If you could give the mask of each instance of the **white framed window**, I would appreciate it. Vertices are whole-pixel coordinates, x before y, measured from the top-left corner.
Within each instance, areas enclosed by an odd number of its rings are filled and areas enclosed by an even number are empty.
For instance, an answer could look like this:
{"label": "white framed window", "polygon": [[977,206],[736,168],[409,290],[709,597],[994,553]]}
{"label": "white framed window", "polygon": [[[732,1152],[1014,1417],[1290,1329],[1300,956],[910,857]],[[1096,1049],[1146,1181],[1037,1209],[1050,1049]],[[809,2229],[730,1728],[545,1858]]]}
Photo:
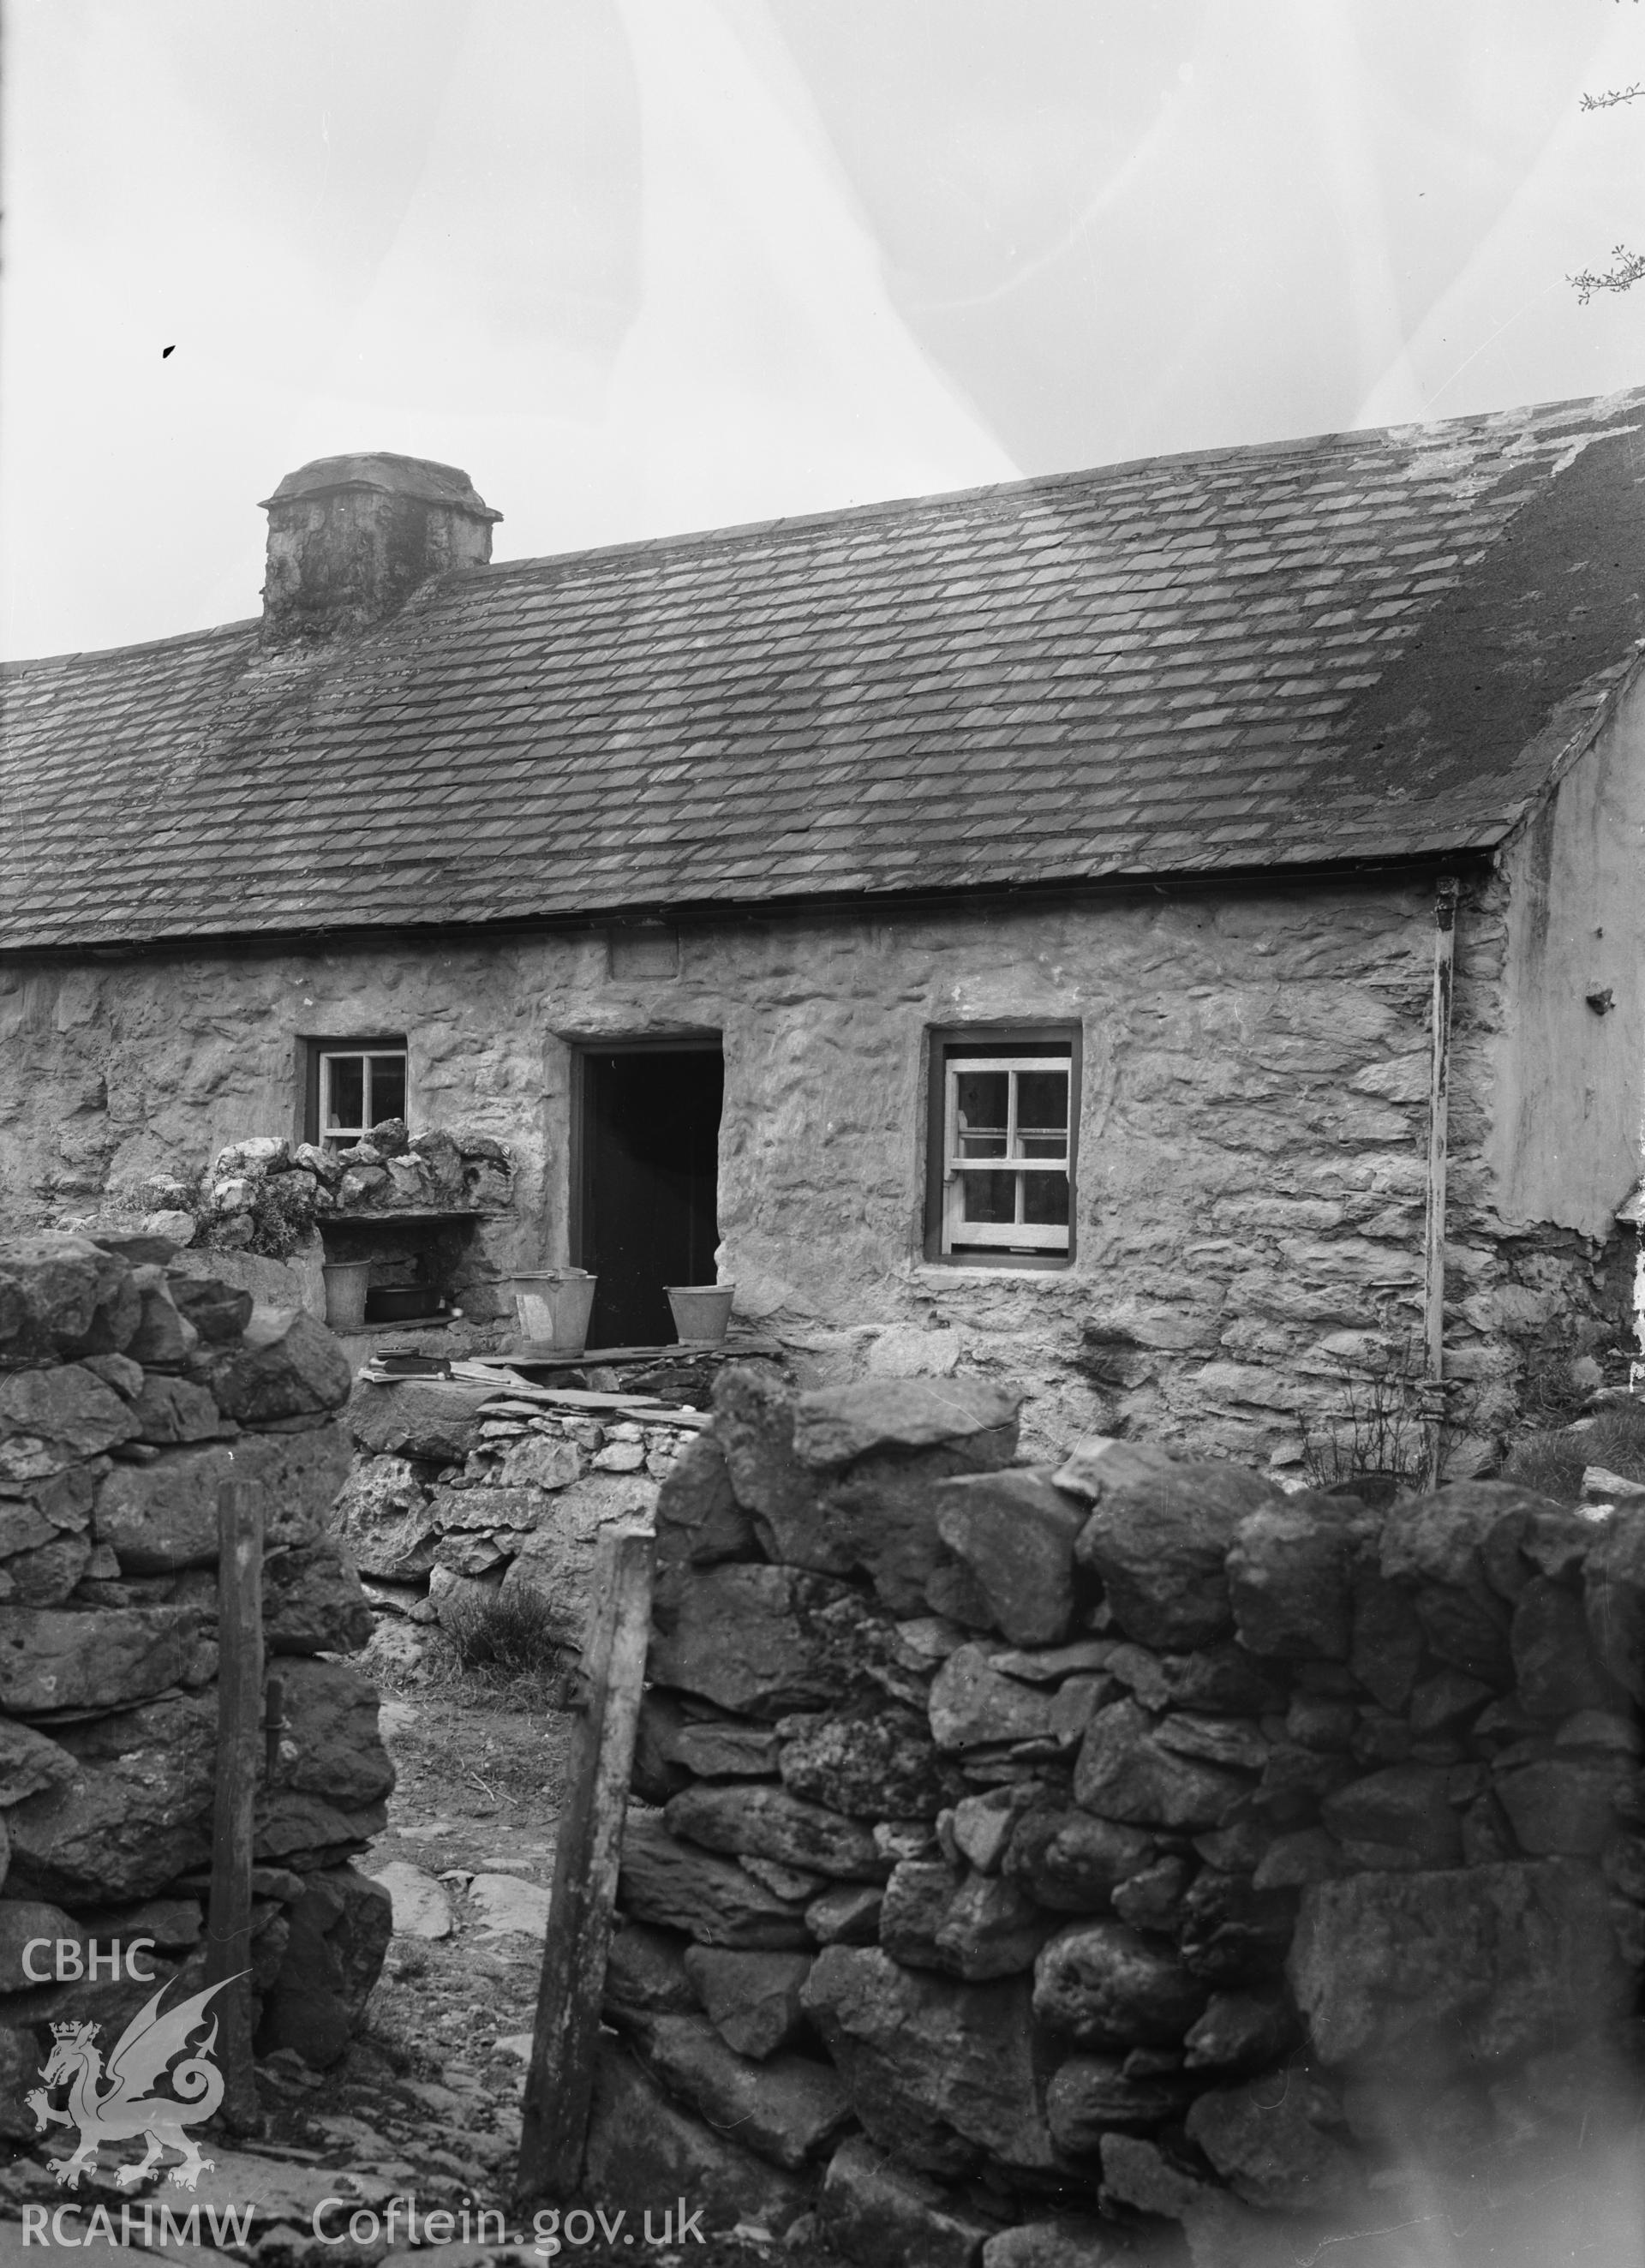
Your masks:
{"label": "white framed window", "polygon": [[339,1148],[360,1140],[376,1123],[406,1116],[408,1051],[404,1039],[370,1038],[358,1041],[318,1041],[310,1042],[308,1139]]}
{"label": "white framed window", "polygon": [[1074,1038],[1050,1040],[1026,1034],[1006,1033],[965,1037],[938,1034],[933,1041],[931,1155],[935,1169],[928,1226],[928,1257],[1061,1265],[1072,1256],[1077,1046]]}

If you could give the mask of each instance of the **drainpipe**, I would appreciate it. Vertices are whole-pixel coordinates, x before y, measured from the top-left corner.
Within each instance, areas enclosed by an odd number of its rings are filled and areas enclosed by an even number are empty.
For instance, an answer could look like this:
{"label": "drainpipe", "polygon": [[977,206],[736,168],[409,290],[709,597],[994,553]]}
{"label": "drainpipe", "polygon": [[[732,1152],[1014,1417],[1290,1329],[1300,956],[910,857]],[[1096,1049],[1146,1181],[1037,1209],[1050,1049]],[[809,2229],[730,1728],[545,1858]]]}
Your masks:
{"label": "drainpipe", "polygon": [[1427,1433],[1427,1486],[1430,1491],[1439,1485],[1444,1419],[1444,1286],[1449,1078],[1456,914],[1459,886],[1455,877],[1442,878],[1436,900],[1431,1011],[1431,1070],[1424,1270]]}
{"label": "drainpipe", "polygon": [[1631,1361],[1628,1390],[1634,1395],[1645,1395],[1645,1179],[1641,1180],[1615,1217],[1619,1225],[1634,1230],[1636,1241],[1634,1284],[1634,1321],[1636,1351]]}

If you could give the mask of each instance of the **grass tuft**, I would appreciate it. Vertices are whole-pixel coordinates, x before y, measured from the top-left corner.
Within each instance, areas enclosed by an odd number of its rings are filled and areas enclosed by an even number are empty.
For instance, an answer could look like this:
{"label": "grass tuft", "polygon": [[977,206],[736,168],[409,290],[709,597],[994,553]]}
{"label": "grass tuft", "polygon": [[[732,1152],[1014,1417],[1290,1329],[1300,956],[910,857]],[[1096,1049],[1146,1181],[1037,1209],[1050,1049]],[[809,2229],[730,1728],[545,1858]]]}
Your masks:
{"label": "grass tuft", "polygon": [[1581,1499],[1583,1471],[1590,1467],[1601,1467],[1627,1479],[1645,1484],[1645,1403],[1638,1408],[1610,1408],[1580,1429],[1565,1429],[1528,1434],[1514,1445],[1506,1460],[1503,1477],[1567,1505]]}
{"label": "grass tuft", "polygon": [[523,1707],[564,1709],[573,1696],[577,1671],[577,1656],[557,1635],[551,1607],[539,1593],[524,1586],[483,1598],[469,1596],[452,1601],[444,1611],[444,1626],[454,1647],[460,1673],[494,1697]]}

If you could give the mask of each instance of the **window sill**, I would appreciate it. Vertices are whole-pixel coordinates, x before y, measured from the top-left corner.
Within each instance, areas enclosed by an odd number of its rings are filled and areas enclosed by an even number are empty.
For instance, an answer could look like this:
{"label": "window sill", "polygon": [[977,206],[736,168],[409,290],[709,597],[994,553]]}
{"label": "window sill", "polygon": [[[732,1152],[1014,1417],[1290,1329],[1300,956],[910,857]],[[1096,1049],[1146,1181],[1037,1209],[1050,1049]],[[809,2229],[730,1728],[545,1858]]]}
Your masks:
{"label": "window sill", "polygon": [[1039,1262],[1024,1255],[1011,1255],[995,1261],[973,1255],[955,1260],[923,1258],[914,1263],[914,1278],[939,1282],[970,1277],[998,1279],[1001,1276],[1040,1280],[1049,1278],[1066,1278],[1075,1272],[1076,1263],[1072,1258],[1061,1256]]}

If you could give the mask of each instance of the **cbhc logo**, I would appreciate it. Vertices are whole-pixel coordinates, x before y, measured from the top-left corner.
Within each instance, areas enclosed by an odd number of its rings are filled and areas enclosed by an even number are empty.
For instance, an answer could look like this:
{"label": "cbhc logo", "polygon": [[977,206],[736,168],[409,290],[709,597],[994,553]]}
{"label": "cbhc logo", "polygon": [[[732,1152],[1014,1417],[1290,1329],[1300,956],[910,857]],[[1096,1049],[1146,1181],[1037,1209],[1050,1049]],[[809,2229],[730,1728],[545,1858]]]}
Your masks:
{"label": "cbhc logo", "polygon": [[[32,1983],[95,1981],[101,1976],[116,1982],[122,1972],[135,1982],[155,1982],[153,1970],[137,1966],[137,1955],[154,1951],[155,1940],[142,1937],[129,1941],[123,1949],[119,1940],[112,1940],[106,1951],[99,1951],[95,1944],[72,1940],[32,1939],[24,1945],[22,1959],[23,1974]],[[55,1955],[55,1966],[35,1968],[35,1953]]]}

